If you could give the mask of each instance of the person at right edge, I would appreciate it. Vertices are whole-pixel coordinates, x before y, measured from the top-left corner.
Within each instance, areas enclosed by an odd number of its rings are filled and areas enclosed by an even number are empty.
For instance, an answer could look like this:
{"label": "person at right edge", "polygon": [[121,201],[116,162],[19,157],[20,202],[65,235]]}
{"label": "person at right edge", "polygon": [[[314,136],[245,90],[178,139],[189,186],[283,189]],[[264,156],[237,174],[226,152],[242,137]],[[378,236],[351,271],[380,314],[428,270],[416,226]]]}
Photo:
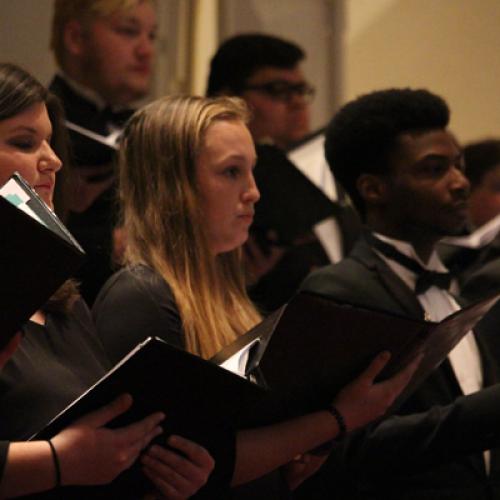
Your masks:
{"label": "person at right edge", "polygon": [[[439,321],[461,307],[446,288],[450,278],[435,251],[435,246],[442,236],[457,234],[466,222],[469,184],[464,174],[463,154],[452,133],[448,130],[449,110],[444,100],[426,90],[390,89],[367,94],[345,105],[327,127],[325,148],[326,156],[336,178],[344,185],[365,222],[365,231],[349,256],[341,262],[313,272],[303,283],[302,289],[324,294],[338,301],[415,318]],[[494,449],[500,443],[500,389],[493,375],[496,366],[481,338],[471,332],[467,334],[434,371],[394,415],[344,440],[331,455],[320,474],[303,485],[296,498],[312,500],[320,498],[406,500],[462,499],[487,500],[500,498],[498,450]]]}

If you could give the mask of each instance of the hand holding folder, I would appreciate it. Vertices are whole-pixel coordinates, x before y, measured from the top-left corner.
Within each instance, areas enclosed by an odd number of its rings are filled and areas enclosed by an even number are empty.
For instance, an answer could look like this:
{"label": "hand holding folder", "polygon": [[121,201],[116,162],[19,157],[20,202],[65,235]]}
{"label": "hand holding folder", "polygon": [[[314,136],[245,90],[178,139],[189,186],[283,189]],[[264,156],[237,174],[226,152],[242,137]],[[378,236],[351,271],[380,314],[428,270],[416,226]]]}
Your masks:
{"label": "hand holding folder", "polygon": [[500,297],[498,293],[455,313],[438,323],[398,316],[345,304],[340,304],[327,297],[301,291],[286,305],[276,311],[253,329],[216,355],[212,360],[220,364],[253,340],[258,339],[259,345],[254,350],[255,354],[247,366],[247,376],[257,380],[270,390],[245,424],[258,425],[265,422],[275,422],[287,417],[299,415],[326,407],[330,404],[332,397],[359,375],[377,354],[388,350],[391,354],[391,358],[378,379],[384,380],[399,372],[422,352],[423,358],[411,381],[394,403],[393,408],[401,404],[416,388],[425,377],[445,359],[448,353],[460,340],[487,312]]}
{"label": "hand holding folder", "polygon": [[[169,417],[165,425],[166,433],[175,432],[196,440],[210,425],[229,424],[237,428],[265,425],[326,408],[331,404],[333,397],[360,375],[377,355],[384,351],[391,352],[390,360],[381,372],[380,380],[388,379],[409,365],[422,353],[423,358],[413,378],[394,404],[399,405],[436,366],[498,299],[496,295],[455,313],[439,323],[411,319],[337,303],[328,298],[308,293],[299,293],[295,298],[208,361],[173,347],[158,338],[149,338],[134,349],[103,378],[53,420],[37,437],[44,438],[51,437],[83,414],[95,409],[122,393],[130,393],[135,402],[130,411],[115,421],[113,425],[124,425],[155,411],[165,411]],[[247,348],[250,352],[246,368],[247,380],[219,366]]]}

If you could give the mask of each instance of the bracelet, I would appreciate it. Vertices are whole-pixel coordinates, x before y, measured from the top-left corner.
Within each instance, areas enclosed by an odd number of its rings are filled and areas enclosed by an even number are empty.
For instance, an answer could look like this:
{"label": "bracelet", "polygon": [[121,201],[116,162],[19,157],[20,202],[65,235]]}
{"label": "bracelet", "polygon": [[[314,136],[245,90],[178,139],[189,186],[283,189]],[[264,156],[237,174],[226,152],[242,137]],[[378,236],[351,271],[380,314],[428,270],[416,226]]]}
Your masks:
{"label": "bracelet", "polygon": [[50,448],[53,460],[55,472],[55,488],[57,488],[61,486],[61,474],[60,465],[57,453],[55,448],[51,440],[47,440],[48,443]]}
{"label": "bracelet", "polygon": [[343,439],[347,433],[347,427],[344,418],[335,405],[330,405],[327,410],[328,410],[331,415],[336,419],[339,430],[339,434],[337,436],[334,440],[339,441]]}

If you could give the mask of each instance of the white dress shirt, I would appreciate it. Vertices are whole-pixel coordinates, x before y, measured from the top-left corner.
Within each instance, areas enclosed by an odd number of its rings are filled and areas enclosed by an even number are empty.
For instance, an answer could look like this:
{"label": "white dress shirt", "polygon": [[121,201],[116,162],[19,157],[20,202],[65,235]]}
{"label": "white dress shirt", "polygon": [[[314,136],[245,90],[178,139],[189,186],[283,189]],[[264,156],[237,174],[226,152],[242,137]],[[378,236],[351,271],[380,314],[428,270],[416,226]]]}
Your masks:
{"label": "white dress shirt", "polygon": [[[462,392],[466,395],[480,390],[483,386],[482,364],[478,347],[473,333],[469,331],[448,355],[449,360]],[[449,292],[436,286],[431,286],[427,291],[416,296],[426,313],[426,317],[432,321],[440,321],[461,308]],[[410,243],[390,238],[380,234],[374,233],[377,238],[392,245],[403,254],[418,262],[423,268],[431,271],[444,272],[448,271],[439,258],[436,252],[433,252],[428,262],[424,263],[418,256]],[[417,275],[410,270],[374,249],[374,250],[384,261],[408,286],[411,290],[415,290]],[[486,468],[489,472],[490,454],[488,450],[484,453]]]}

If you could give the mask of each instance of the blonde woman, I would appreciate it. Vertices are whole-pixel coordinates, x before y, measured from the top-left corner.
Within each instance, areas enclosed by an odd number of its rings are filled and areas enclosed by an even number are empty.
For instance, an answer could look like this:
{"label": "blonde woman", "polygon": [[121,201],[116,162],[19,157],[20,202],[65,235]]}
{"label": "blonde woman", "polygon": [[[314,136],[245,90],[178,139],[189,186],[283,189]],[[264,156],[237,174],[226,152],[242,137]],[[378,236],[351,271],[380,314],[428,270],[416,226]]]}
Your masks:
{"label": "blonde woman", "polygon": [[[159,100],[138,111],[126,126],[120,156],[120,193],[128,236],[127,266],[108,281],[101,293],[93,310],[99,334],[110,357],[116,360],[148,335],[155,335],[206,359],[260,321],[259,314],[247,297],[240,264],[241,246],[246,240],[259,193],[252,174],[256,158],[254,146],[247,127],[248,113],[242,101],[232,98],[171,97]],[[326,409],[272,426],[236,432],[219,432],[217,443],[205,444],[217,462],[207,488],[213,492],[206,498],[220,498],[220,487],[225,484],[235,486],[251,481],[290,462],[295,457],[337,436],[341,431],[342,422]],[[335,397],[334,403],[349,431],[365,424],[383,413],[411,376],[413,367],[388,382],[374,385],[373,380],[385,363],[387,354],[375,359],[366,372]],[[307,464],[287,469],[290,486],[295,486],[318,465],[312,467]]]}

